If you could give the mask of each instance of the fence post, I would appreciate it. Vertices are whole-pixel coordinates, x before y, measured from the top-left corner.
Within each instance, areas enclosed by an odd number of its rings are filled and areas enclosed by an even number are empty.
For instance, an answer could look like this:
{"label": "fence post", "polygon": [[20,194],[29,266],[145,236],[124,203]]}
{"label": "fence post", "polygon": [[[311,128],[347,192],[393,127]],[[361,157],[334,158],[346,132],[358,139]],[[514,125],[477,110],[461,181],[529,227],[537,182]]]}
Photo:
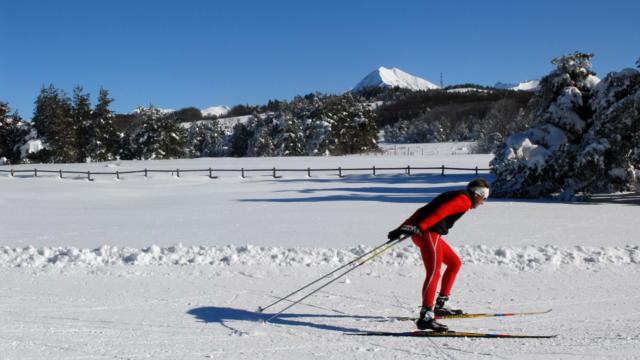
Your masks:
{"label": "fence post", "polygon": [[179,169],[176,169],[176,173],[178,178],[180,177],[180,174]]}
{"label": "fence post", "polygon": [[148,172],[146,167],[144,170],[144,176],[147,177],[148,177]]}
{"label": "fence post", "polygon": [[376,170],[375,166],[372,167],[373,175],[374,176],[376,176]]}
{"label": "fence post", "polygon": [[273,177],[274,179],[277,178],[276,172],[276,168],[274,166],[273,171]]}
{"label": "fence post", "polygon": [[244,168],[241,168],[241,178],[245,179],[243,178],[245,178],[245,173]]}
{"label": "fence post", "polygon": [[409,164],[407,167],[407,175],[411,175],[411,171],[410,166]]}
{"label": "fence post", "polygon": [[90,171],[87,171],[87,175],[88,181],[92,181]]}
{"label": "fence post", "polygon": [[309,166],[307,170],[308,174],[308,177],[311,177],[311,170]]}
{"label": "fence post", "polygon": [[14,171],[12,168],[10,171],[10,176],[13,177],[14,177]]}
{"label": "fence post", "polygon": [[37,169],[38,168],[34,169],[34,177],[38,177],[37,170]]}
{"label": "fence post", "polygon": [[212,170],[213,169],[209,168],[209,178],[212,179],[216,179],[217,177],[218,176],[213,176],[212,174]]}
{"label": "fence post", "polygon": [[116,179],[119,180],[120,179],[119,176],[119,171],[116,171]]}
{"label": "fence post", "polygon": [[339,172],[339,177],[342,178],[343,177],[341,167],[338,168]]}
{"label": "fence post", "polygon": [[444,176],[445,176],[445,165],[442,165],[441,169],[442,169],[441,175]]}
{"label": "fence post", "polygon": [[478,166],[476,166],[475,169],[475,175],[478,176]]}
{"label": "fence post", "polygon": [[63,173],[61,168],[59,171],[59,176],[61,180],[63,177]]}

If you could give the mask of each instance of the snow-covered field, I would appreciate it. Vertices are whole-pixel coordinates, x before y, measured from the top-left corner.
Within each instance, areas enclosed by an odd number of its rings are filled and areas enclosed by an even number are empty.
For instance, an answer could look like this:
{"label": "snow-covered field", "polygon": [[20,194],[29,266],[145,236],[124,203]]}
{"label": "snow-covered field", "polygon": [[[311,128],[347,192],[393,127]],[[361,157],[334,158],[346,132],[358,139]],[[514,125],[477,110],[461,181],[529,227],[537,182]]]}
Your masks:
{"label": "snow-covered field", "polygon": [[[560,335],[552,340],[387,338],[351,337],[343,333],[363,330],[412,331],[412,323],[383,320],[381,316],[416,315],[423,272],[417,249],[406,241],[309,298],[267,326],[256,310],[385,241],[386,233],[438,193],[463,186],[475,175],[459,172],[442,177],[436,172],[413,172],[409,177],[397,171],[378,171],[375,177],[368,173],[348,173],[341,179],[333,171],[305,173],[280,173],[284,177],[274,180],[269,173],[250,173],[244,180],[236,173],[220,173],[217,180],[200,173],[170,174],[122,175],[119,181],[108,175],[96,176],[92,183],[81,177],[60,179],[53,175],[0,177],[0,359],[303,359],[320,358],[343,359],[437,358],[454,359],[530,359],[635,358],[640,351],[640,290],[636,289],[640,266],[640,247],[636,222],[640,215],[637,195],[602,196],[590,204],[494,199],[463,217],[447,237],[464,262],[451,301],[471,312],[554,310],[549,314],[521,317],[445,321],[455,330]],[[65,169],[100,171],[154,169],[255,168],[415,167],[420,166],[487,167],[491,156],[465,154],[460,144],[423,145],[424,151],[407,153],[386,151],[387,155],[320,158],[207,159],[64,165]],[[60,165],[38,165],[38,169],[59,169]]]}

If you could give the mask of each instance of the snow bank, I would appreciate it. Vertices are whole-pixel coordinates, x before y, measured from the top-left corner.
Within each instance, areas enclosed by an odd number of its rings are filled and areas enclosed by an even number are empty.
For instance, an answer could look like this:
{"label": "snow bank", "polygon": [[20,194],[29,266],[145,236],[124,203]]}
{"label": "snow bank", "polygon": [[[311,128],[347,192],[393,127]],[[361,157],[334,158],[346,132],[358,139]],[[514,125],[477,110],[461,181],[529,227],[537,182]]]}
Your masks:
{"label": "snow bank", "polygon": [[[179,245],[164,248],[154,245],[140,249],[104,245],[95,249],[81,249],[73,247],[52,247],[36,248],[31,246],[22,248],[0,247],[0,267],[27,267],[31,268],[58,267],[99,267],[119,265],[137,266],[154,265],[166,266],[173,265],[197,265],[228,266],[238,265],[286,267],[291,266],[340,266],[373,249],[362,245],[346,249],[293,248],[246,246],[185,246]],[[467,245],[454,248],[465,264],[505,266],[523,271],[567,266],[590,269],[601,265],[640,265],[640,246],[610,247],[560,247],[556,246],[490,247],[479,245]],[[412,246],[405,246],[393,249],[374,259],[374,263],[387,266],[422,265],[417,249]]]}

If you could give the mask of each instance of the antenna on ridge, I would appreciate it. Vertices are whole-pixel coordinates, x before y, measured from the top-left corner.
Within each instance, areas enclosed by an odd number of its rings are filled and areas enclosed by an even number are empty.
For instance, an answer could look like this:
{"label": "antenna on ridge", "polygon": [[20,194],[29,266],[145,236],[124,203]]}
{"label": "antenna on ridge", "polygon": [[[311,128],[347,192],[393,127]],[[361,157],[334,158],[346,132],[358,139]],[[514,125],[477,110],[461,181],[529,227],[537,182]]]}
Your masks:
{"label": "antenna on ridge", "polygon": [[440,86],[441,88],[445,87],[443,85],[443,74],[441,71],[440,76]]}

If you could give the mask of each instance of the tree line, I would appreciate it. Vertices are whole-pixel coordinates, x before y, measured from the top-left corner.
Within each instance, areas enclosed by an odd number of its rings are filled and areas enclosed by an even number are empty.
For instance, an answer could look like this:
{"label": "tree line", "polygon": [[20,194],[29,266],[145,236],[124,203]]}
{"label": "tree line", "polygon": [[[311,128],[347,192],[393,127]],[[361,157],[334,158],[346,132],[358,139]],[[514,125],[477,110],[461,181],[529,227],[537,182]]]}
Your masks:
{"label": "tree line", "polygon": [[363,99],[349,93],[338,95],[311,94],[295,97],[291,102],[274,100],[263,106],[256,107],[241,105],[231,108],[232,115],[251,113],[246,120],[229,127],[225,120],[214,117],[203,118],[199,110],[191,107],[166,114],[154,106],[138,107],[132,114],[118,115],[109,108],[113,100],[106,89],[101,88],[96,106],[92,106],[89,95],[79,86],[74,89],[72,98],[54,85],[42,88],[36,100],[32,121],[26,122],[16,113],[12,113],[7,103],[0,101],[0,157],[3,163],[59,163],[139,159],[162,159],[209,156],[289,156],[312,155],[344,155],[378,150],[377,141],[378,130],[375,123],[375,115]]}

